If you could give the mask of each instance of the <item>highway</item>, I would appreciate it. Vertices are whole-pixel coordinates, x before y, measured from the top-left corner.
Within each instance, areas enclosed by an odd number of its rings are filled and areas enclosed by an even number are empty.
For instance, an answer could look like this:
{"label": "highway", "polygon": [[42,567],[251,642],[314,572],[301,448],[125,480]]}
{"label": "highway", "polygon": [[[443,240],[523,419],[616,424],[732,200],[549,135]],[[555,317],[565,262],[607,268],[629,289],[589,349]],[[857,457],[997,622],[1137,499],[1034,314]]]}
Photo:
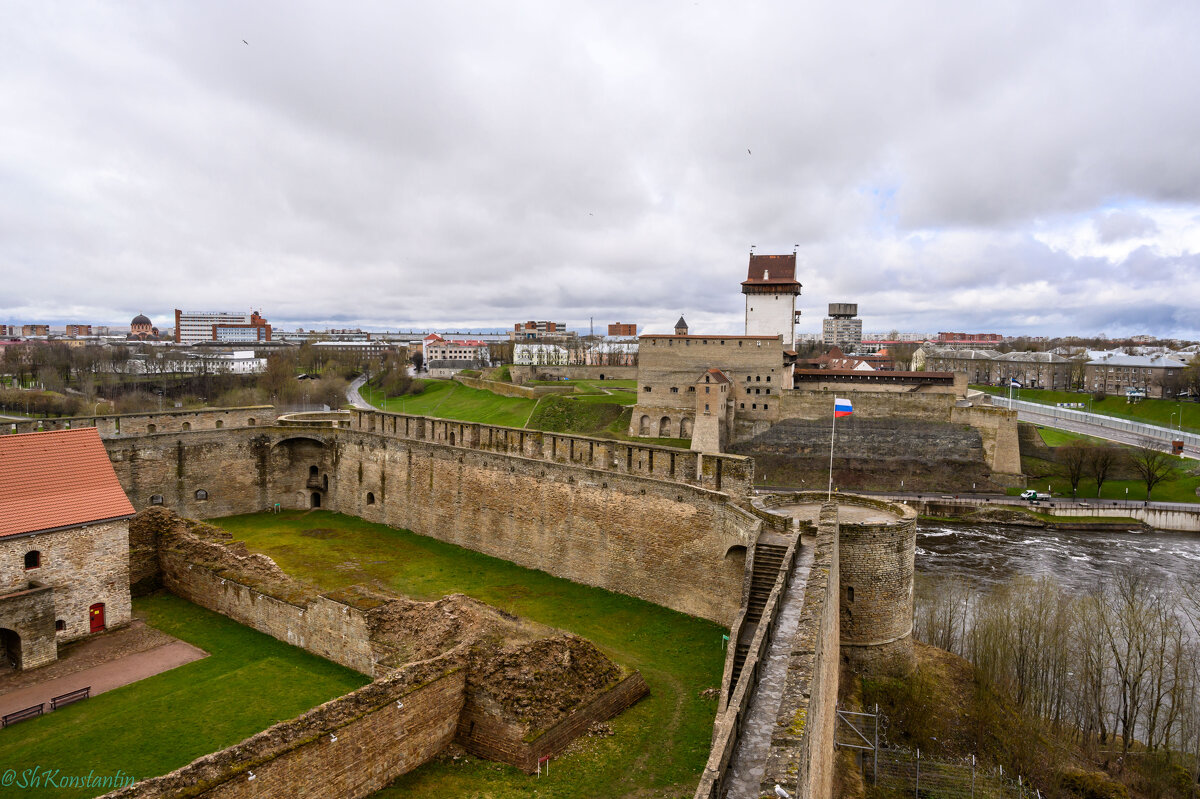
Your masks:
{"label": "highway", "polygon": [[[1160,449],[1170,449],[1169,441],[1161,438],[1154,438],[1131,432],[1114,429],[1070,419],[1057,418],[1048,414],[1041,414],[1019,407],[1017,420],[1042,426],[1065,430],[1071,432],[1080,433],[1132,446],[1143,446],[1149,444]],[[1200,460],[1200,448],[1193,446],[1185,446],[1183,456]]]}

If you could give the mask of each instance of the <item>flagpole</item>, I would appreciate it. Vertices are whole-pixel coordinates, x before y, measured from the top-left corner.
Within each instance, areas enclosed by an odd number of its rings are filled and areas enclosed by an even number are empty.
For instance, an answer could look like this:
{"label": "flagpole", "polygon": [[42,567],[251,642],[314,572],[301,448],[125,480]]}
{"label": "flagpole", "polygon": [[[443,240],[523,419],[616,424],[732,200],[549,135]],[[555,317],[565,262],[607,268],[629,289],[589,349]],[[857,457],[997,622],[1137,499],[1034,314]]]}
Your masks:
{"label": "flagpole", "polygon": [[832,487],[832,471],[833,465],[834,443],[836,429],[837,407],[835,398],[834,412],[832,421],[831,434],[830,462],[829,473],[829,485],[827,495],[827,502],[831,501]]}

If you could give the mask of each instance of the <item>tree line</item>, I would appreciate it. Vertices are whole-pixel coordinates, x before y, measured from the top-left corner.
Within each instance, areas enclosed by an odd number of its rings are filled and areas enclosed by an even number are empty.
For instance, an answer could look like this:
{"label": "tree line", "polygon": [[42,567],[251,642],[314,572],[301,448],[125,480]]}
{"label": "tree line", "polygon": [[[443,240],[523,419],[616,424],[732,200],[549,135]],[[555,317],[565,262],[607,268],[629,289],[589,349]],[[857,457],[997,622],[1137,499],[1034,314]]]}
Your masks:
{"label": "tree line", "polygon": [[1005,695],[1021,713],[1059,736],[1074,740],[1096,762],[1105,762],[1119,774],[1130,762],[1130,752],[1156,755],[1136,761],[1142,779],[1157,779],[1178,795],[1195,795],[1200,757],[1200,577],[1161,579],[1135,567],[1125,567],[1087,592],[1066,592],[1053,578],[1019,578],[986,591],[975,591],[956,578],[924,578],[918,581],[913,632],[920,640],[963,656],[974,665],[978,680]]}

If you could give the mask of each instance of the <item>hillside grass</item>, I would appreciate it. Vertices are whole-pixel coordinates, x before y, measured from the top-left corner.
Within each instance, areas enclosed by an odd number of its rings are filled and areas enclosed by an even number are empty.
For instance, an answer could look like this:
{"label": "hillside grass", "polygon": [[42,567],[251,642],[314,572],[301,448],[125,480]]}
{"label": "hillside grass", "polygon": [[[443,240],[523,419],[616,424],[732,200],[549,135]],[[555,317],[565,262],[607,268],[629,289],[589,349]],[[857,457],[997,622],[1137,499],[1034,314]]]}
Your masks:
{"label": "hillside grass", "polygon": [[[1169,456],[1172,471],[1166,480],[1154,487],[1150,500],[1162,502],[1200,503],[1200,465],[1193,459]],[[1114,469],[1117,479],[1106,480],[1098,497],[1095,480],[1085,475],[1074,497],[1081,500],[1116,500],[1147,501],[1145,483],[1131,475],[1131,467],[1124,465]],[[1039,491],[1049,490],[1056,497],[1073,497],[1069,481],[1064,475],[1062,465],[1055,461],[1053,448],[1047,458],[1033,456],[1029,453],[1022,453],[1022,469],[1028,477],[1028,486]],[[1039,427],[1038,432],[1044,442],[1052,448],[1066,446],[1076,441],[1091,445],[1111,445],[1130,453],[1135,448],[1081,434],[1050,428]],[[1008,495],[1018,495],[1022,488],[1008,488]]]}
{"label": "hillside grass", "polygon": [[420,394],[388,398],[377,388],[363,385],[359,394],[370,404],[385,411],[529,429],[597,436],[688,449],[691,439],[671,438],[640,438],[628,434],[631,407],[636,404],[637,396],[631,389],[636,380],[534,381],[551,385],[573,385],[583,393],[545,396],[539,400],[504,397],[490,391],[470,388],[454,381],[428,379],[422,381],[424,388]]}
{"label": "hillside grass", "polygon": [[[553,763],[549,777],[530,777],[510,767],[470,757],[438,759],[400,778],[378,797],[491,797],[603,797],[649,796],[649,789],[671,789],[667,795],[690,795],[705,763],[717,703],[699,697],[700,691],[720,684],[724,658],[723,627],[645,601],[572,582],[413,533],[325,511],[232,516],[213,521],[255,551],[270,555],[287,572],[329,590],[365,581],[417,599],[432,600],[453,592],[461,592],[508,611],[589,638],[617,662],[641,670],[652,694],[610,722],[614,737],[583,738]],[[306,537],[306,529],[336,530],[334,537]]]}
{"label": "hillside grass", "polygon": [[[1134,402],[1127,402],[1125,396],[1108,396],[1101,400],[1093,400],[1090,392],[1072,392],[1036,389],[1013,389],[1013,398],[1053,406],[1059,403],[1083,403],[1085,407],[1079,410],[1171,428],[1178,427],[1182,412],[1182,430],[1192,432],[1200,432],[1200,402],[1148,398]],[[972,384],[970,388],[994,395],[1008,397],[1007,388]]]}
{"label": "hillside grass", "polygon": [[423,379],[424,388],[421,394],[390,398],[385,398],[381,390],[363,385],[359,394],[370,404],[385,411],[523,428],[537,401],[518,397],[506,397],[484,390],[471,388],[455,381],[445,380]]}
{"label": "hillside grass", "polygon": [[[0,735],[0,772],[12,768],[19,774],[28,768],[60,769],[62,775],[114,775],[118,769],[138,780],[167,773],[201,756],[239,742],[281,720],[293,718],[315,706],[366,684],[369,678],[166,593],[133,600],[134,613],[154,627],[205,650],[209,656],[4,730]],[[102,788],[58,788],[27,793],[69,797],[92,797],[108,791]]]}

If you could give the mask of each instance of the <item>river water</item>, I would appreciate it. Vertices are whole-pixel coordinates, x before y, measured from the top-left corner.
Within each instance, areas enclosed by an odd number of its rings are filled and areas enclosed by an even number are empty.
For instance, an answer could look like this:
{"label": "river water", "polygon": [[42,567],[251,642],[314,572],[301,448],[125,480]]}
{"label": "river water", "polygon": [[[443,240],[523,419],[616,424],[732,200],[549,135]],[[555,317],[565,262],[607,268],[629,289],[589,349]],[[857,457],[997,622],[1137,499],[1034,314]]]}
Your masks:
{"label": "river water", "polygon": [[916,571],[926,576],[955,576],[977,590],[1021,576],[1038,577],[1051,574],[1064,588],[1082,591],[1095,586],[1125,565],[1138,565],[1159,578],[1200,575],[1200,534],[1137,530],[1116,532],[1062,531],[999,525],[945,525],[929,522],[920,522],[916,553]]}

